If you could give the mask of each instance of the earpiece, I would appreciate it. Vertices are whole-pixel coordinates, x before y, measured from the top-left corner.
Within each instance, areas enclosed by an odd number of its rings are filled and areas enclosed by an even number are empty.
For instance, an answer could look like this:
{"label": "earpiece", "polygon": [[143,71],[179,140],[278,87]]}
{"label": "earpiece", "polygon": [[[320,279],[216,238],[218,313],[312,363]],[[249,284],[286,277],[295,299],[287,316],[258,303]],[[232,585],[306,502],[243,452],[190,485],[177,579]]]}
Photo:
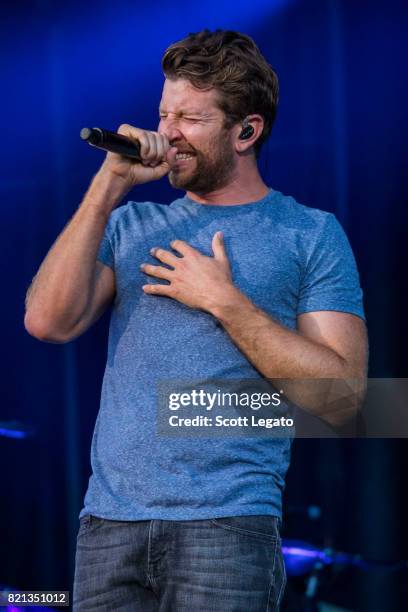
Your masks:
{"label": "earpiece", "polygon": [[241,140],[246,140],[250,138],[254,133],[254,128],[248,123],[248,119],[244,119],[242,126],[242,130],[238,138]]}

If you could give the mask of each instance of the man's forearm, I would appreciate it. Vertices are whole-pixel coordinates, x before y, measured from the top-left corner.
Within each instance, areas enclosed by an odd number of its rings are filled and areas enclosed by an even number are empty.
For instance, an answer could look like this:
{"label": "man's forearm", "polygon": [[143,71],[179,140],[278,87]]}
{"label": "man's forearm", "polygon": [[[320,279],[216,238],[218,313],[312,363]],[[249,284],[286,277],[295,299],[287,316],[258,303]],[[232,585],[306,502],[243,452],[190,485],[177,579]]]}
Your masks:
{"label": "man's forearm", "polygon": [[[355,396],[337,404],[330,402],[333,395],[332,379],[353,380],[360,379],[361,374],[340,355],[330,348],[303,336],[296,331],[290,330],[274,320],[237,289],[229,290],[224,303],[215,305],[212,309],[212,314],[218,319],[233,341],[259,372],[266,378],[284,387],[285,393],[290,399],[309,412],[317,416],[321,416],[334,424],[340,423],[355,412],[362,391],[361,386],[364,382],[363,375]],[[349,387],[344,386],[340,380],[336,388],[337,392]],[[337,411],[337,415],[327,415],[329,403],[330,410]],[[320,379],[316,383],[304,379]]]}
{"label": "man's forearm", "polygon": [[234,342],[263,376],[270,379],[303,378],[341,378],[351,374],[347,370],[347,364],[343,358],[330,348],[304,337],[295,331],[290,330],[274,320],[237,289],[230,293],[230,297],[221,305],[214,306],[212,313],[221,323]]}

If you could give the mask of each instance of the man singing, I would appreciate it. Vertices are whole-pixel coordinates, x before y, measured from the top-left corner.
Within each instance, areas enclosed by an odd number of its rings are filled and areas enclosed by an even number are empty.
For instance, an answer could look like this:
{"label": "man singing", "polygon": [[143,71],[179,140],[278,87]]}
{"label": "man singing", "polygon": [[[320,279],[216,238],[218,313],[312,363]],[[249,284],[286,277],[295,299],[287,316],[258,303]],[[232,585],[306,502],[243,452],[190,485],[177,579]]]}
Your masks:
{"label": "man singing", "polygon": [[[156,132],[122,124],[117,132],[140,142],[142,164],[109,152],[76,213],[57,240],[43,262],[28,292],[25,325],[30,334],[46,342],[65,343],[82,335],[112,304],[107,361],[91,453],[92,473],[80,516],[74,586],[74,610],[88,611],[256,612],[278,610],[285,586],[285,573],[280,544],[281,498],[290,455],[290,440],[271,437],[166,437],[157,435],[157,393],[160,380],[365,378],[367,347],[361,291],[354,259],[345,234],[332,214],[306,207],[264,184],[256,164],[261,146],[269,136],[275,118],[278,98],[277,76],[251,38],[238,32],[204,30],[168,47],[162,61],[165,80],[159,109],[160,121]],[[114,210],[131,188],[167,176],[172,186],[186,193],[169,205],[132,201]],[[324,420],[335,425],[338,414],[323,414]]]}

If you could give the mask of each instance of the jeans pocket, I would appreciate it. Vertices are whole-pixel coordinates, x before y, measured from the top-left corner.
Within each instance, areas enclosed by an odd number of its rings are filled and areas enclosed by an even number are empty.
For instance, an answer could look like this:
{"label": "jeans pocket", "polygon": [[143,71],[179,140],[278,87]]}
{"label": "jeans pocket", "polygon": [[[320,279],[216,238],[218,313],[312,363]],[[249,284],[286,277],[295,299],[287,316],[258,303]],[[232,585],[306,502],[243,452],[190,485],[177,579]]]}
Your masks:
{"label": "jeans pocket", "polygon": [[102,525],[105,521],[104,519],[88,514],[80,518],[79,521],[80,522],[78,534],[79,535],[93,531]]}
{"label": "jeans pocket", "polygon": [[240,534],[247,537],[270,542],[280,542],[279,526],[280,522],[279,518],[275,516],[265,515],[246,515],[244,516],[234,516],[211,519],[209,520],[215,526],[234,533]]}

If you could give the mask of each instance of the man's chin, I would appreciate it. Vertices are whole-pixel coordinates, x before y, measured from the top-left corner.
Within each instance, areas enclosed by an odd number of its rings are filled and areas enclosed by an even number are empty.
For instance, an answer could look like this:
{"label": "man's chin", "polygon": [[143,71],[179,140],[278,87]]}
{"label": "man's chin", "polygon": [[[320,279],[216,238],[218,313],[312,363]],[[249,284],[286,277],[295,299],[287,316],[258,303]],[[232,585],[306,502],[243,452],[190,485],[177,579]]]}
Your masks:
{"label": "man's chin", "polygon": [[168,175],[168,179],[172,187],[178,189],[189,189],[189,186],[195,182],[194,177],[188,175],[178,171],[171,170]]}

